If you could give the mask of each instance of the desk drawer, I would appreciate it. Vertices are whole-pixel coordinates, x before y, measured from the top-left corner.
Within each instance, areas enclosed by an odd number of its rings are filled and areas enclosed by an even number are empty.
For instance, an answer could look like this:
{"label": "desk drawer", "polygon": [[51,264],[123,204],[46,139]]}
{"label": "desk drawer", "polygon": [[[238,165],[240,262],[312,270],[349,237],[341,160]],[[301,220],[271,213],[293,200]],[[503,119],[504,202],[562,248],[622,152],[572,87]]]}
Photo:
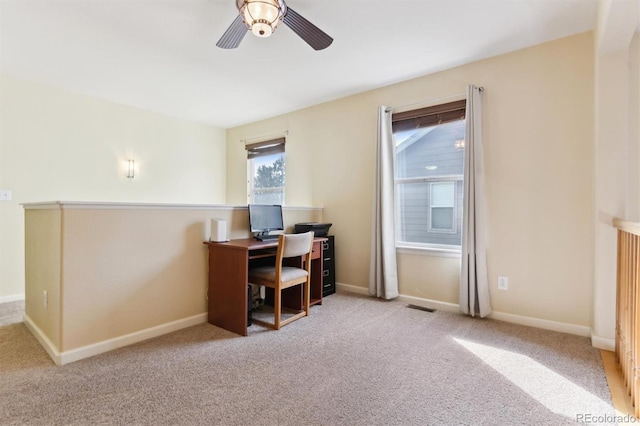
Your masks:
{"label": "desk drawer", "polygon": [[322,242],[318,241],[317,241],[313,243],[312,254],[311,259],[317,259],[321,258],[321,248]]}

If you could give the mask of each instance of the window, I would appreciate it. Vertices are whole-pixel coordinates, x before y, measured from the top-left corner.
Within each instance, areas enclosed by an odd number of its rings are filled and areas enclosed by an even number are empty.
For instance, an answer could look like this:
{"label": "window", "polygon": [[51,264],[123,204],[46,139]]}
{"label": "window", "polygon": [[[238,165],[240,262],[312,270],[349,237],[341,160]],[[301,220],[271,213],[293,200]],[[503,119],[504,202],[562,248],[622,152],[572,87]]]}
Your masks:
{"label": "window", "polygon": [[455,232],[455,181],[449,181],[447,182],[432,182],[429,189],[430,195],[430,209],[429,232]]}
{"label": "window", "polygon": [[425,247],[455,248],[461,245],[465,124],[465,100],[417,110],[394,114],[392,119],[396,151],[396,184],[397,244]]}
{"label": "window", "polygon": [[246,145],[248,164],[248,204],[284,204],[285,170],[285,138],[272,140]]}

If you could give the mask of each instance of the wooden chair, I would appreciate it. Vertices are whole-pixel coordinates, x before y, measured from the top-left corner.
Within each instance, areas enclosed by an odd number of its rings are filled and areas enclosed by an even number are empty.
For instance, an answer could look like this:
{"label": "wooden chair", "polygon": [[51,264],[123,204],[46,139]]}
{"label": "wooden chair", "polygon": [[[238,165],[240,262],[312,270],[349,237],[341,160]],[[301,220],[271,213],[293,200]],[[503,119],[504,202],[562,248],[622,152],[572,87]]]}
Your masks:
{"label": "wooden chair", "polygon": [[[274,289],[274,320],[273,324],[253,318],[253,322],[261,324],[278,330],[285,325],[304,316],[309,316],[310,294],[311,258],[314,235],[313,231],[299,234],[283,234],[279,236],[275,265],[253,268],[249,270],[248,282],[261,285]],[[303,310],[284,320],[281,320],[281,309],[282,290],[297,285],[302,285],[304,298]],[[283,265],[283,259],[304,256],[304,268]]]}

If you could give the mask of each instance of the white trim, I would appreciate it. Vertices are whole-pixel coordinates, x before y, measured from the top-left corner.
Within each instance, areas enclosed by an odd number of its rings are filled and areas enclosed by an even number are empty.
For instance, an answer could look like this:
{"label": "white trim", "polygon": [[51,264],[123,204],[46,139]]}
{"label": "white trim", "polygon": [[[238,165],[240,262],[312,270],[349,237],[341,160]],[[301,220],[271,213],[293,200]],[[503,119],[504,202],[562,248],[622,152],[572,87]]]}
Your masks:
{"label": "white trim", "polygon": [[[62,365],[93,356],[192,326],[207,322],[208,314],[202,313],[193,316],[96,343],[61,353],[36,324],[25,313],[24,318],[25,324],[57,365]],[[614,340],[593,335],[590,327],[504,313],[494,311],[489,317],[491,319],[586,337],[591,337],[593,347],[612,351],[616,348]],[[398,300],[429,308],[452,312],[459,312],[458,305],[451,303],[400,294]],[[336,290],[363,295],[369,295],[367,288],[341,283],[336,283]]]}
{"label": "white trim", "polygon": [[36,338],[48,354],[55,364],[61,365],[61,355],[57,348],[42,331],[30,318],[25,312],[23,319],[27,327]]}
{"label": "white trim", "polygon": [[[432,181],[428,183],[429,187],[429,196],[427,232],[429,233],[452,234],[457,234],[457,218],[456,211],[459,209],[456,202],[457,198],[457,182],[454,180],[445,180],[437,182]],[[452,228],[449,229],[433,228],[433,208],[452,208]],[[434,204],[433,200],[434,192],[433,185],[441,185],[444,184],[452,184],[453,201],[451,206]]]}
{"label": "white trim", "polygon": [[[322,207],[294,207],[282,205],[282,209],[286,211],[288,210],[295,211],[322,211],[325,209]],[[245,210],[246,209],[248,207],[244,206]]]}
{"label": "white trim", "polygon": [[[450,303],[400,294],[397,299],[404,302],[408,302],[420,306],[447,311],[458,311],[458,305]],[[340,283],[336,283],[336,290],[341,291],[370,296],[368,288]]]}
{"label": "white trim", "polygon": [[461,249],[447,249],[443,248],[427,247],[422,246],[420,247],[403,244],[401,245],[396,245],[396,253],[401,254],[406,254],[436,257],[455,258],[461,259]]}
{"label": "white trim", "polygon": [[586,337],[591,337],[591,327],[559,322],[548,320],[505,313],[498,312],[494,311],[487,317],[492,319],[548,330],[560,332]]}
{"label": "white trim", "polygon": [[117,202],[95,202],[73,201],[49,201],[45,202],[22,203],[23,209],[28,210],[53,209],[138,209],[142,208],[147,209],[215,209],[230,210],[241,209],[243,206],[214,205],[200,204],[180,204],[158,203],[139,203]]}
{"label": "white trim", "polygon": [[22,294],[13,295],[7,296],[1,296],[0,299],[0,303],[6,303],[18,301],[25,300],[25,295],[24,293]]}
{"label": "white trim", "polygon": [[207,322],[208,313],[202,313],[190,317],[174,321],[103,341],[92,344],[60,353],[39,328],[25,315],[25,323],[42,345],[53,360],[58,365],[63,365],[143,341],[152,338],[167,334],[185,328]]}
{"label": "white trim", "polygon": [[339,291],[343,291],[357,294],[362,295],[369,295],[369,291],[368,288],[367,288],[336,282],[336,290]]}
{"label": "white trim", "polygon": [[[571,334],[586,337],[592,337],[592,346],[603,349],[609,348],[611,343],[609,339],[594,337],[590,327],[530,317],[498,312],[494,311],[488,318],[501,321],[543,329]],[[420,306],[452,312],[459,312],[459,307],[457,304],[400,294],[398,300],[411,303]],[[339,290],[350,292],[363,295],[369,295],[367,288],[339,283],[335,284]],[[605,347],[597,346],[599,345],[605,345]]]}
{"label": "white trim", "polygon": [[451,303],[438,301],[434,300],[400,294],[398,300],[405,302],[408,302],[415,305],[432,309],[437,309],[445,311],[454,312],[459,312],[459,305]]}
{"label": "white trim", "polygon": [[208,315],[206,312],[193,316],[142,330],[75,349],[61,353],[61,363],[62,365],[106,352],[166,334],[188,327],[207,322]]}
{"label": "white trim", "polygon": [[[71,201],[48,201],[46,202],[22,203],[21,204],[25,210],[58,209],[193,209],[216,210],[248,210],[246,205],[237,206],[214,204],[179,204],[157,203],[138,203],[116,202],[93,202]],[[283,206],[283,210],[302,211],[322,211],[323,207],[299,207]]]}
{"label": "white trim", "polygon": [[610,351],[615,352],[615,339],[601,337],[597,336],[592,333],[591,338],[592,346],[596,348]]}
{"label": "white trim", "polygon": [[[267,193],[281,193],[281,202],[278,204],[284,205],[285,201],[285,195],[286,175],[285,178],[285,182],[283,182],[283,186],[275,187],[255,188],[255,177],[257,172],[256,163],[256,157],[247,159],[248,164],[247,169],[247,203],[249,204],[256,203],[256,192]],[[283,150],[282,152],[270,154],[268,155],[273,155],[280,154],[280,158],[286,158]],[[276,159],[271,163],[272,165],[278,160]],[[286,170],[286,159],[285,161],[285,172]]]}

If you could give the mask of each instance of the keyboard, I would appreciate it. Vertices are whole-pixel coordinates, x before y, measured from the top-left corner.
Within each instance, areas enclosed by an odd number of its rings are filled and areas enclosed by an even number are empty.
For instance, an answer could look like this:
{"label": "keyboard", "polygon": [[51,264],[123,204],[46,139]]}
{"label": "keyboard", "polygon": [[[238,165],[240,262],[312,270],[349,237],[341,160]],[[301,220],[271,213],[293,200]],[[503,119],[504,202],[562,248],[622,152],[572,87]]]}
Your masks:
{"label": "keyboard", "polygon": [[258,235],[254,237],[257,240],[261,241],[276,240],[279,238],[279,234],[274,234],[276,235]]}

